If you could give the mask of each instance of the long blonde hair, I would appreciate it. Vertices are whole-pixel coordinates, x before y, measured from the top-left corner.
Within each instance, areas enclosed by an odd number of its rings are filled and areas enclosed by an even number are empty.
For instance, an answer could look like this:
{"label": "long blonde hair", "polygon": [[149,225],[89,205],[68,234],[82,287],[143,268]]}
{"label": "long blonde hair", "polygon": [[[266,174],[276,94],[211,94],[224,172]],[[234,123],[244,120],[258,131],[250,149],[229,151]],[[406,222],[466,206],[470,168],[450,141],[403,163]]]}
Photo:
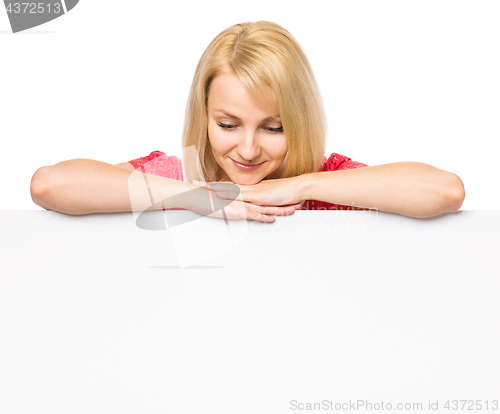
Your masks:
{"label": "long blonde hair", "polygon": [[[264,21],[258,21],[233,25],[216,36],[209,45],[201,57],[195,72],[187,103],[182,143],[184,149],[193,149],[184,153],[184,165],[188,181],[197,180],[216,181],[218,165],[213,155],[207,132],[207,99],[211,82],[217,75],[230,71],[236,74],[254,100],[262,107],[279,114],[287,141],[286,170],[280,171],[278,176],[267,178],[285,178],[318,171],[325,155],[326,121],[321,97],[312,70],[304,53],[299,44],[287,30],[275,23]],[[274,92],[277,102],[277,108],[270,94],[269,90]]]}

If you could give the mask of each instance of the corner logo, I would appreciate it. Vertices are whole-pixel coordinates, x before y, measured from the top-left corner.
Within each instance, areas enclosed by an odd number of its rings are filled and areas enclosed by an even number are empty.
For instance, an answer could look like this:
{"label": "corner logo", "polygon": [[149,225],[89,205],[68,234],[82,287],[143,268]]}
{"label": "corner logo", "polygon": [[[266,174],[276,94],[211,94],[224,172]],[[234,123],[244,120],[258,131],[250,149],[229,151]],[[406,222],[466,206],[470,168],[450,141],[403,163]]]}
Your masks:
{"label": "corner logo", "polygon": [[[163,191],[155,186],[151,187],[145,176],[138,171],[133,171],[128,180],[129,195],[135,224],[138,228],[145,230],[153,230],[168,231],[172,239],[177,258],[181,268],[194,265],[231,251],[248,237],[248,226],[247,219],[227,219],[225,209],[234,200],[224,200],[210,194],[209,190],[202,188],[197,188],[174,195],[166,199],[162,199],[161,195]],[[201,214],[188,210],[167,213],[166,209],[161,215],[162,201],[170,205],[184,205],[189,198],[191,205],[196,205],[198,211],[203,211],[207,214]],[[205,182],[195,147],[183,148],[184,160],[189,159],[194,160],[201,179]],[[241,193],[235,198],[239,203],[232,206],[233,211],[238,212],[240,217],[245,217],[245,209]],[[154,169],[153,161],[144,164],[145,172]],[[234,190],[239,190],[236,184]]]}
{"label": "corner logo", "polygon": [[19,32],[25,30],[41,25],[57,18],[73,9],[78,4],[79,0],[62,0],[35,2],[20,2],[9,0],[4,0],[5,6],[13,33]]}

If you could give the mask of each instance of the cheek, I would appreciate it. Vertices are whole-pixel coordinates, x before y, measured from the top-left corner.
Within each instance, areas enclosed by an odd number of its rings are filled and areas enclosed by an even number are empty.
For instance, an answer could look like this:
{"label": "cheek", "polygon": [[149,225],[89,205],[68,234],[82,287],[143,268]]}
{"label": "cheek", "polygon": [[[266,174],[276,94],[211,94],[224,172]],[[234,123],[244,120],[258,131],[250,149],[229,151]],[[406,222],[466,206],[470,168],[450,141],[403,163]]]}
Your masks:
{"label": "cheek", "polygon": [[220,141],[217,130],[212,127],[214,126],[209,125],[208,130],[208,138],[212,148],[214,151],[217,150],[220,145]]}
{"label": "cheek", "polygon": [[284,138],[278,141],[274,143],[276,144],[269,148],[269,153],[272,154],[273,158],[278,159],[283,159],[285,156],[287,151],[287,147],[286,138],[282,137]]}
{"label": "cheek", "polygon": [[221,132],[219,127],[210,127],[209,125],[208,131],[208,135],[211,146],[215,155],[221,153],[225,153],[230,147],[230,143],[224,135],[222,130]]}

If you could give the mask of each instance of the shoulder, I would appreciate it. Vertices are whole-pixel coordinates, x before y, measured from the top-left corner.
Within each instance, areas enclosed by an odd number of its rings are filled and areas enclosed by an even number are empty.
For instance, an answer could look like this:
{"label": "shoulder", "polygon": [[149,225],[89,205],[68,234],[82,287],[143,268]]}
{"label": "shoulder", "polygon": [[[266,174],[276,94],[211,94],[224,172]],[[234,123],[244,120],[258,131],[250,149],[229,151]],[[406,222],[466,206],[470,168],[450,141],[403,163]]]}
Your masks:
{"label": "shoulder", "polygon": [[165,153],[161,151],[152,151],[150,154],[145,156],[134,159],[127,162],[135,166],[144,164],[157,158],[166,157]]}
{"label": "shoulder", "polygon": [[165,177],[179,180],[183,180],[183,171],[182,162],[177,156],[167,156],[163,151],[152,151],[150,154],[133,160],[127,161],[137,170],[141,170],[142,172]]}
{"label": "shoulder", "polygon": [[351,169],[366,167],[369,165],[355,161],[354,162],[351,158],[341,154],[336,153],[332,153],[328,158],[325,156],[322,164],[318,172],[327,171],[331,171]]}
{"label": "shoulder", "polygon": [[127,162],[133,165],[133,166],[137,168],[137,166],[142,165],[152,160],[166,155],[164,152],[160,151],[153,151],[148,155],[136,158],[132,160],[131,160]]}

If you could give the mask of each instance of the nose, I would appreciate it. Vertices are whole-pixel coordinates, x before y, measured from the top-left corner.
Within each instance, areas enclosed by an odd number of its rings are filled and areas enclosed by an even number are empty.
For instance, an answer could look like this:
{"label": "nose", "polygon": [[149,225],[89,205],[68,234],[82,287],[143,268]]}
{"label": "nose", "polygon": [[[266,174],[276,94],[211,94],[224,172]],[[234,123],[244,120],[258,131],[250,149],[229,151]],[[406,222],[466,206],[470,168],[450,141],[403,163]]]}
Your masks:
{"label": "nose", "polygon": [[241,161],[246,162],[250,164],[257,161],[261,151],[259,143],[257,141],[257,135],[254,130],[247,129],[249,130],[242,131],[239,143],[238,144],[238,152],[241,158]]}

